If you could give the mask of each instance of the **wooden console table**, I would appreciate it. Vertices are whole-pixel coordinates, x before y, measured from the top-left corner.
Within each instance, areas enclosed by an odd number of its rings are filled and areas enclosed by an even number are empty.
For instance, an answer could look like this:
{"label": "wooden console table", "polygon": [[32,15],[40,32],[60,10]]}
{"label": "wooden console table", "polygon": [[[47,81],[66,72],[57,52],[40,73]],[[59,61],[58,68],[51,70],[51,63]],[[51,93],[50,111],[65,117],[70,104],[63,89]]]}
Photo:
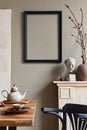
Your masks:
{"label": "wooden console table", "polygon": [[21,113],[17,114],[19,113],[15,114],[3,114],[3,110],[5,110],[7,108],[12,107],[12,104],[6,104],[5,107],[0,107],[0,130],[6,130],[7,126],[9,127],[9,130],[16,130],[16,127],[19,126],[33,126],[34,124],[35,111],[36,107],[36,101],[29,101],[29,103],[25,104],[26,107],[30,107],[30,108],[27,112]]}
{"label": "wooden console table", "polygon": [[[87,105],[87,81],[72,81],[74,82],[68,81],[53,81],[54,85],[55,83],[58,88],[58,108],[61,108],[64,104],[68,103],[72,103],[85,104]],[[68,125],[68,129],[70,130],[70,128]],[[60,128],[60,125],[59,126]]]}

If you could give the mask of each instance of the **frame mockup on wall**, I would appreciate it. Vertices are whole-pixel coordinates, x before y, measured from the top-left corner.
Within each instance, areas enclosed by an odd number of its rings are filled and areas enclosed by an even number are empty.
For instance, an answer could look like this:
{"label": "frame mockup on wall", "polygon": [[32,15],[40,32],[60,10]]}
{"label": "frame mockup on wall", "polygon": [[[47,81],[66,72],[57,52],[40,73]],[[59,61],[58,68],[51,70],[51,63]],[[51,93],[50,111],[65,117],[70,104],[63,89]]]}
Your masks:
{"label": "frame mockup on wall", "polygon": [[62,12],[60,11],[24,11],[24,62],[37,63],[60,63],[62,60]]}

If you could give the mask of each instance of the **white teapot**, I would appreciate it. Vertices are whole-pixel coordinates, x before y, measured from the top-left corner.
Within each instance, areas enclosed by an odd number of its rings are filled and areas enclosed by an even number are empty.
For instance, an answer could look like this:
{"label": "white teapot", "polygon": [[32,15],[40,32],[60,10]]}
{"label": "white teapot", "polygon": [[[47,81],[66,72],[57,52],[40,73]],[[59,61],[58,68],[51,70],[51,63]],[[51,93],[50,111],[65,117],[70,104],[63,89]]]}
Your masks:
{"label": "white teapot", "polygon": [[22,94],[18,92],[18,89],[15,85],[15,83],[11,89],[10,94],[7,90],[3,90],[1,93],[3,97],[10,101],[20,101],[24,99],[26,92],[26,91]]}

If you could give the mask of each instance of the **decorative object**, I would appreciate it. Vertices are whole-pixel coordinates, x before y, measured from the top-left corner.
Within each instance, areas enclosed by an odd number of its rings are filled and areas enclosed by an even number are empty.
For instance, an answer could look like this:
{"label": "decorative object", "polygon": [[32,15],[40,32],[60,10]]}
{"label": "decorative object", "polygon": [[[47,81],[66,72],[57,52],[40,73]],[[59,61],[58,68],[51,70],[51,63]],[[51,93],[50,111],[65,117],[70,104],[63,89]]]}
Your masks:
{"label": "decorative object", "polygon": [[76,62],[74,58],[70,57],[64,61],[64,63],[68,71],[68,73],[73,73],[74,69],[75,71]]}
{"label": "decorative object", "polygon": [[3,97],[7,99],[9,101],[20,101],[24,99],[25,98],[26,90],[23,95],[20,93],[18,91],[17,86],[15,90],[17,89],[17,91],[13,91],[12,93],[12,91],[15,86],[14,85],[11,89],[10,93],[9,94],[7,90],[3,90],[1,93]]}
{"label": "decorative object", "polygon": [[67,74],[65,78],[66,81],[76,81],[76,75],[74,74]]}
{"label": "decorative object", "polygon": [[87,63],[83,63],[85,64],[80,64],[77,68],[77,80],[87,81]]}
{"label": "decorative object", "polygon": [[24,62],[37,63],[58,63],[62,61],[62,12],[60,11],[24,11]]}
{"label": "decorative object", "polygon": [[78,80],[84,80],[82,81],[87,80],[87,70],[86,57],[86,53],[87,39],[87,32],[86,34],[84,29],[83,22],[83,18],[84,18],[83,14],[83,10],[81,9],[80,8],[81,14],[81,20],[79,23],[76,17],[73,12],[69,6],[70,5],[66,5],[65,3],[65,5],[69,10],[72,16],[73,17],[69,16],[69,18],[74,25],[73,30],[74,28],[77,32],[77,35],[72,35],[74,34],[70,35],[76,38],[76,42],[80,45],[81,49],[81,54],[82,52],[81,56],[82,60],[82,64],[78,66],[77,71],[77,76]]}
{"label": "decorative object", "polygon": [[65,80],[70,81],[76,81],[76,74],[74,74],[76,64],[76,60],[74,58],[70,57],[64,61],[64,63],[67,69],[68,73],[66,76]]}

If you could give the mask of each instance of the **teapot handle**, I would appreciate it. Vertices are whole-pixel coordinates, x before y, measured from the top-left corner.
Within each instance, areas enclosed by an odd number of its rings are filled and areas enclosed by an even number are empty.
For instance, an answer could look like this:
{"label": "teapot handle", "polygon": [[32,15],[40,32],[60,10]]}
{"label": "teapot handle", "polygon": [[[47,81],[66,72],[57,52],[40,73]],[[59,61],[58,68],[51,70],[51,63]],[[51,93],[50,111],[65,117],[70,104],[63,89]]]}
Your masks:
{"label": "teapot handle", "polygon": [[[1,94],[2,94],[3,97],[7,99],[8,91],[6,90],[2,90]],[[6,94],[5,95],[5,93],[6,93]]]}

